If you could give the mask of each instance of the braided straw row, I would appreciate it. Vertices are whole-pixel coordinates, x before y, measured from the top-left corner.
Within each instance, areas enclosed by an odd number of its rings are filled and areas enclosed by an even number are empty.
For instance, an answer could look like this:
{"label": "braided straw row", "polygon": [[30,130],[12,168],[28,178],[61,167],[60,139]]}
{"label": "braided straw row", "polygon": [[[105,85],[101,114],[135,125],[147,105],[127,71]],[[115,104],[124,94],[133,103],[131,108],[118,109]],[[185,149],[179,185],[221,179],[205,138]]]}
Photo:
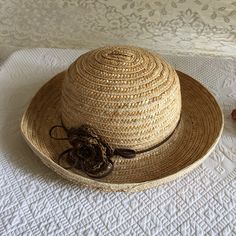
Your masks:
{"label": "braided straw row", "polygon": [[138,150],[146,149],[164,140],[175,128],[180,116],[181,106],[181,98],[179,80],[176,73],[165,61],[145,50],[139,48],[123,46],[117,46],[115,47],[106,47],[91,51],[78,58],[68,69],[62,88],[62,119],[66,127],[78,127],[82,124],[87,124],[91,126],[114,147],[126,147]]}

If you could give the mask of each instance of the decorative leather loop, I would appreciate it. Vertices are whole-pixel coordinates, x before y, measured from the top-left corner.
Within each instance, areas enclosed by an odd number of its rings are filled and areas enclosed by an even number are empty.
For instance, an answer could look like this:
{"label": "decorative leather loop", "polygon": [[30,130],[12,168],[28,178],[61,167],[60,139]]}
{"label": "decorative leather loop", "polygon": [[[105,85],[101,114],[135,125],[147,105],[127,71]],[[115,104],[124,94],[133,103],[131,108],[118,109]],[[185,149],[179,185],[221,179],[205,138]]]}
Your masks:
{"label": "decorative leather loop", "polygon": [[[94,132],[91,126],[83,125],[78,128],[74,128],[66,129],[64,125],[56,125],[52,127],[49,131],[50,137],[56,140],[68,140],[72,147],[64,151],[59,155],[58,160],[58,164],[67,169],[76,168],[81,170],[91,177],[96,178],[101,178],[106,176],[112,172],[113,168],[113,163],[111,157],[118,155],[124,158],[128,159],[133,158],[138,154],[144,153],[152,150],[158,147],[167,141],[173,134],[180,122],[180,119],[174,131],[164,140],[156,145],[144,150],[136,151],[132,149],[119,148],[113,149],[107,142]],[[53,131],[57,128],[62,128],[66,133],[67,137],[58,138],[53,135]],[[65,163],[70,166],[64,166],[63,162]]]}

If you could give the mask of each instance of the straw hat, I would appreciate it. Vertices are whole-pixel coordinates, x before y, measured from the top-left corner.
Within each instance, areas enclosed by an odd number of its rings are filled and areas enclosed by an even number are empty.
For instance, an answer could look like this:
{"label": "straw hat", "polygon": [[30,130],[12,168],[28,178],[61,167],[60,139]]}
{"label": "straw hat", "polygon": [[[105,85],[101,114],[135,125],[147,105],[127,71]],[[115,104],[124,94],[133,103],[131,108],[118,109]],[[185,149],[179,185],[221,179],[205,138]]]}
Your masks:
{"label": "straw hat", "polygon": [[57,75],[44,85],[33,98],[22,119],[21,128],[23,136],[32,149],[45,164],[63,177],[76,183],[109,191],[138,191],[155,186],[174,179],[190,171],[196,167],[206,158],[216,145],[222,131],[223,123],[222,113],[216,101],[209,91],[198,82],[186,74],[176,71],[165,61],[159,56],[143,49],[129,46],[112,46],[96,49],[82,55],[65,71]]}

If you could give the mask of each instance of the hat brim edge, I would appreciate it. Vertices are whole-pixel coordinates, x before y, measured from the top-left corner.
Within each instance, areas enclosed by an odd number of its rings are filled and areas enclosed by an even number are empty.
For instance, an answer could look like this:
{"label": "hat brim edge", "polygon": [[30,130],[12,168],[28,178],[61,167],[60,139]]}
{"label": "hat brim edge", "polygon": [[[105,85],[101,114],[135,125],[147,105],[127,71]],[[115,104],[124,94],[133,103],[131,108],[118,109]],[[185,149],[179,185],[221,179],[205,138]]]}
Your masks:
{"label": "hat brim edge", "polygon": [[[215,101],[218,106],[218,108],[221,112],[222,124],[218,136],[215,141],[207,151],[202,157],[186,167],[175,173],[162,178],[140,182],[134,183],[116,183],[100,182],[95,179],[87,178],[79,175],[79,182],[78,179],[78,174],[70,172],[62,167],[52,160],[38,151],[37,149],[27,137],[24,132],[23,125],[25,116],[27,112],[29,105],[26,109],[22,117],[20,126],[22,135],[24,139],[29,146],[32,150],[40,159],[46,166],[54,171],[62,177],[77,184],[81,186],[109,192],[137,192],[156,187],[163,184],[174,180],[190,172],[194,169],[198,167],[212,152],[219,141],[223,131],[224,123],[224,119],[222,111],[214,96],[212,95]],[[210,93],[208,89],[198,81],[191,77],[191,79],[198,83],[202,86]],[[183,72],[177,71],[178,74],[184,74]],[[56,75],[56,76],[60,74],[64,73],[64,71]],[[34,97],[37,96],[37,92]]]}

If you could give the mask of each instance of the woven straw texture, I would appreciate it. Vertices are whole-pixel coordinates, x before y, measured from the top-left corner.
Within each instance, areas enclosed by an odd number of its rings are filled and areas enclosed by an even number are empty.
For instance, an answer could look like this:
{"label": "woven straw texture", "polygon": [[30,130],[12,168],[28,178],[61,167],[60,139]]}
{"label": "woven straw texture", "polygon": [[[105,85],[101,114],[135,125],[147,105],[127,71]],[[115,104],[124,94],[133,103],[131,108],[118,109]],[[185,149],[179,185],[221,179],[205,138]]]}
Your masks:
{"label": "woven straw texture", "polygon": [[[189,171],[201,163],[215,146],[221,134],[223,123],[222,113],[213,96],[200,83],[178,71],[179,79],[176,73],[168,64],[158,57],[149,58],[153,56],[146,52],[137,51],[134,57],[138,58],[137,53],[139,53],[146,63],[139,63],[140,68],[149,68],[148,75],[153,71],[157,75],[156,80],[154,76],[142,76],[137,68],[130,70],[132,75],[139,75],[135,86],[124,86],[123,90],[119,91],[120,95],[115,104],[137,104],[132,111],[138,111],[143,108],[139,118],[146,117],[139,128],[132,127],[130,132],[124,134],[123,140],[128,139],[133,147],[142,149],[154,143],[156,131],[156,143],[172,132],[178,121],[181,107],[180,86],[182,99],[181,122],[171,138],[160,147],[129,160],[118,157],[113,158],[115,169],[109,176],[98,180],[91,179],[81,172],[75,169],[68,171],[59,166],[56,162],[58,155],[69,146],[67,141],[57,141],[50,138],[48,132],[53,125],[60,124],[61,116],[67,127],[77,126],[83,122],[93,125],[93,121],[96,129],[114,145],[127,147],[126,143],[122,144],[121,139],[115,135],[111,136],[106,133],[109,127],[127,127],[118,132],[123,132],[133,125],[126,120],[122,122],[107,121],[106,131],[100,126],[99,119],[93,119],[99,115],[103,119],[104,113],[109,110],[111,103],[115,97],[107,97],[112,94],[108,91],[100,100],[98,95],[89,85],[104,83],[104,87],[100,86],[97,90],[111,88],[122,88],[124,81],[130,82],[135,81],[135,76],[130,76],[126,81],[123,77],[127,74],[118,72],[111,74],[117,78],[113,81],[118,81],[118,85],[111,85],[112,80],[104,76],[97,77],[93,76],[84,77],[82,73],[89,70],[89,66],[96,69],[94,65],[103,54],[98,50],[85,55],[72,64],[69,70],[56,76],[42,87],[33,99],[23,117],[21,127],[23,135],[33,150],[45,164],[64,177],[77,183],[109,191],[137,191],[156,186],[167,181],[172,180]],[[131,94],[130,88],[135,87],[140,93],[133,94],[145,94],[148,90],[144,85],[150,81],[150,91],[157,86],[151,83],[152,80],[161,85],[162,93],[151,92],[161,99],[153,101],[154,109],[150,109],[149,105],[140,105],[139,101],[143,101],[145,97],[130,99],[124,98],[125,94]],[[124,64],[124,57],[113,50],[109,52],[113,58],[115,69],[122,63]],[[93,108],[87,116],[73,115],[80,111],[82,115],[91,96],[94,100],[94,105],[87,106]],[[140,142],[140,134],[136,132],[136,138],[132,132],[145,130],[147,126],[150,131],[143,133],[145,142]],[[127,110],[122,108],[114,118],[125,118],[132,117],[133,112],[127,116],[119,112]],[[76,96],[80,98],[70,100],[79,107],[74,107],[75,112],[69,105],[70,99]],[[103,113],[97,108],[101,99]],[[159,109],[167,121],[161,119],[158,113]],[[126,52],[125,63],[129,64],[127,57],[133,58]],[[157,131],[164,126],[164,135]],[[63,132],[58,132],[58,136],[63,136]],[[88,79],[86,86],[81,84]],[[148,67],[148,63],[157,65]],[[123,65],[122,71],[124,71],[126,65]],[[85,96],[91,90],[90,96]],[[166,95],[161,98],[160,93]],[[154,116],[148,118],[149,113]],[[168,98],[173,101],[168,103]],[[107,56],[101,59],[107,60]],[[86,62],[86,68],[82,65]],[[144,136],[150,132],[150,136]]]}
{"label": "woven straw texture", "polygon": [[91,51],[83,55],[70,66],[63,84],[62,93],[62,119],[66,127],[77,127],[83,124],[88,124],[92,127],[115,148],[131,148],[137,150],[148,148],[164,140],[174,129],[180,117],[181,107],[181,99],[179,81],[177,74],[163,59],[141,48],[122,46],[105,47]]}

